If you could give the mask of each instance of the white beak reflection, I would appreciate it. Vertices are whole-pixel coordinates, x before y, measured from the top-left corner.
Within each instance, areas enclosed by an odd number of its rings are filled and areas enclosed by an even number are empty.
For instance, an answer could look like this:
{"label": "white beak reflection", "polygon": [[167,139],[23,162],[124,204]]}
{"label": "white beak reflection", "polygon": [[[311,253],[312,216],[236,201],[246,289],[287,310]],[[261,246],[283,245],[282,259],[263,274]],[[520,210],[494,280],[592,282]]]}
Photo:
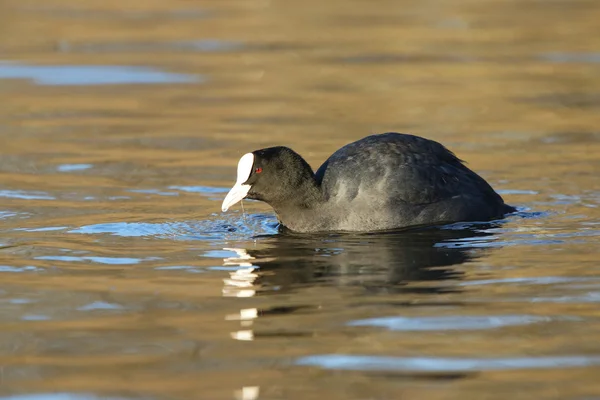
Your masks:
{"label": "white beak reflection", "polygon": [[[259,275],[254,271],[259,267],[254,266],[251,262],[254,258],[248,254],[246,250],[234,248],[224,248],[224,250],[236,252],[236,256],[225,258],[222,263],[226,266],[239,266],[236,270],[230,273],[230,277],[224,280],[223,297],[253,297],[256,293],[254,282]],[[242,341],[250,341],[254,340],[254,333],[251,327],[259,313],[257,308],[249,308],[245,309],[241,309],[238,313],[226,315],[225,319],[231,321],[239,321],[240,325],[243,329],[230,333],[231,339]]]}
{"label": "white beak reflection", "polygon": [[259,386],[248,386],[244,387],[240,390],[235,391],[235,396],[236,400],[258,400],[259,396],[260,388]]}
{"label": "white beak reflection", "polygon": [[244,249],[223,248],[226,250],[236,252],[237,257],[228,257],[223,260],[223,264],[226,266],[238,266],[241,267],[230,273],[230,277],[228,279],[224,279],[224,287],[222,292],[224,297],[251,297],[255,295],[256,291],[254,286],[254,282],[259,275],[254,271],[259,268],[251,263],[252,258]]}

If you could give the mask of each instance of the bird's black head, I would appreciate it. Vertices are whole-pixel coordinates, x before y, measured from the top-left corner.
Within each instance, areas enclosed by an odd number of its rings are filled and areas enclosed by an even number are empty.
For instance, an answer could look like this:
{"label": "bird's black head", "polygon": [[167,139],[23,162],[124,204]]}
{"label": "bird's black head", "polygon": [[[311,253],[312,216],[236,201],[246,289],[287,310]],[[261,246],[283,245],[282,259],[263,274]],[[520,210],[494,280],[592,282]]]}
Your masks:
{"label": "bird's black head", "polygon": [[227,211],[231,206],[245,198],[264,201],[275,208],[282,205],[300,205],[314,197],[315,180],[313,171],[306,161],[294,151],[286,147],[279,146],[259,150],[243,155],[238,164],[237,181],[224,200],[222,210]]}

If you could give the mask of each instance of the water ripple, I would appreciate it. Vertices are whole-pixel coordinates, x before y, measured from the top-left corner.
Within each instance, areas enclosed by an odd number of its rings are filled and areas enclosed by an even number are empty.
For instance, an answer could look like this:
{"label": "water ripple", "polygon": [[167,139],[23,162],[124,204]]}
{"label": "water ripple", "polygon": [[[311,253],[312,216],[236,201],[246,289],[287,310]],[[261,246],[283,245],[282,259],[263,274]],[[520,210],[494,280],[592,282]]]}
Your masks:
{"label": "water ripple", "polygon": [[37,191],[12,190],[0,190],[0,197],[20,199],[31,200],[55,200],[55,197],[51,196],[45,192]]}
{"label": "water ripple", "polygon": [[455,330],[471,330],[494,329],[509,326],[524,325],[551,321],[553,318],[540,316],[526,315],[502,315],[498,316],[452,316],[430,317],[414,317],[416,318],[392,316],[351,321],[346,325],[351,326],[369,326],[386,328],[391,330],[400,331],[432,331]]}
{"label": "water ripple", "polygon": [[170,186],[169,189],[178,190],[185,191],[183,192],[198,193],[208,195],[226,193],[230,190],[227,188],[216,187],[204,186]]}
{"label": "water ripple", "polygon": [[6,265],[0,265],[0,272],[38,272],[43,270],[44,269],[33,266],[28,266],[18,267]]}
{"label": "water ripple", "polygon": [[135,222],[116,222],[88,225],[73,229],[67,232],[78,234],[107,234],[124,237],[151,237],[175,240],[219,240],[248,239],[253,236],[277,233],[277,220],[272,214],[249,214],[244,218],[240,218],[239,213],[232,213],[227,215],[227,219],[219,219],[199,221],[188,221],[157,223]]}
{"label": "water ripple", "polygon": [[57,171],[62,172],[67,172],[80,171],[92,168],[94,166],[91,164],[62,164],[56,167]]}
{"label": "water ripple", "polygon": [[84,305],[77,308],[78,311],[85,311],[106,310],[121,310],[125,308],[122,305],[110,303],[102,301],[95,301],[95,302]]}
{"label": "water ripple", "polygon": [[566,283],[573,283],[582,282],[589,283],[594,281],[596,282],[600,280],[600,278],[589,277],[547,276],[542,276],[538,277],[528,277],[504,278],[481,280],[476,280],[456,283],[460,286],[472,286],[504,284],[514,284],[537,285],[548,285]]}
{"label": "water ripple", "polygon": [[39,256],[34,259],[40,260],[55,261],[74,262],[89,261],[101,264],[120,265],[139,264],[139,262],[160,260],[160,258],[154,257],[139,258],[123,257],[109,257],[87,256],[83,257],[71,256]]}
{"label": "water ripple", "polygon": [[533,369],[568,368],[593,366],[600,365],[600,356],[593,355],[523,357],[505,358],[454,358],[432,357],[394,357],[378,356],[331,354],[325,354],[298,358],[295,364],[305,366],[313,366],[326,369],[347,370],[396,371],[446,372],[451,371],[482,371],[505,370]]}
{"label": "water ripple", "polygon": [[98,85],[139,84],[182,83],[196,83],[204,80],[199,76],[164,72],[156,69],[145,67],[119,66],[66,65],[31,65],[19,63],[0,62],[0,79],[28,79],[34,81],[37,85],[58,86]]}

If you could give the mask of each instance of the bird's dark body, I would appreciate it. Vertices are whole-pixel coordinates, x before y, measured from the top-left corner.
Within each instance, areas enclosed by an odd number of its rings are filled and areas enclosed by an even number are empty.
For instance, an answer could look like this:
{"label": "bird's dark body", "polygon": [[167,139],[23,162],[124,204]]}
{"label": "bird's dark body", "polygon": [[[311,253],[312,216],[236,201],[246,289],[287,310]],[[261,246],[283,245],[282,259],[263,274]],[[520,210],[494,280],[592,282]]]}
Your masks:
{"label": "bird's dark body", "polygon": [[485,221],[501,217],[513,211],[484,179],[468,168],[453,153],[437,142],[413,135],[394,133],[385,133],[366,137],[341,148],[329,157],[314,174],[306,162],[290,149],[283,147],[265,149],[254,152],[259,163],[265,162],[265,170],[271,166],[278,171],[268,178],[269,185],[261,182],[249,197],[264,200],[274,208],[282,224],[295,231],[307,232],[322,231],[366,231],[383,230],[466,221]]}

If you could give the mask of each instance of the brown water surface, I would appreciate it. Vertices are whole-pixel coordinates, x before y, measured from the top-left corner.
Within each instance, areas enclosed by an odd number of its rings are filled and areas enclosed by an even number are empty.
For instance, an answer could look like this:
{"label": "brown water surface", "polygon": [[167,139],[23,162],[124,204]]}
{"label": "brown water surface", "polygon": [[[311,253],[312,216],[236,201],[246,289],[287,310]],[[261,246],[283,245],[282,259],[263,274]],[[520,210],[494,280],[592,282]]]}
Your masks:
{"label": "brown water surface", "polygon": [[[600,394],[600,4],[589,0],[325,1],[156,1],[2,0],[0,12],[0,398],[45,400],[113,398],[184,399],[591,399]],[[443,142],[490,182],[520,213],[490,224],[457,225],[432,232],[361,235],[278,235],[273,211],[263,204],[247,202],[245,218],[238,209],[222,215],[219,203],[234,180],[239,155],[264,146],[282,144],[294,148],[316,167],[340,146],[373,132],[406,131]]]}

